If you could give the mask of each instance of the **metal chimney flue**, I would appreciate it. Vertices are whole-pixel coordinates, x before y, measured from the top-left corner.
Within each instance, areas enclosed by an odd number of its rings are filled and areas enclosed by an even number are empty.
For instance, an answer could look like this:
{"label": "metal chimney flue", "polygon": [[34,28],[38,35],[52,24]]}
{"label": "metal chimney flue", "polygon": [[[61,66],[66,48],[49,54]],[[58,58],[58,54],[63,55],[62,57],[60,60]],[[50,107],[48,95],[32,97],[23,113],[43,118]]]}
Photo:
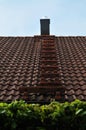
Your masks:
{"label": "metal chimney flue", "polygon": [[40,20],[40,27],[41,35],[50,35],[50,19],[46,17],[45,17],[41,19]]}

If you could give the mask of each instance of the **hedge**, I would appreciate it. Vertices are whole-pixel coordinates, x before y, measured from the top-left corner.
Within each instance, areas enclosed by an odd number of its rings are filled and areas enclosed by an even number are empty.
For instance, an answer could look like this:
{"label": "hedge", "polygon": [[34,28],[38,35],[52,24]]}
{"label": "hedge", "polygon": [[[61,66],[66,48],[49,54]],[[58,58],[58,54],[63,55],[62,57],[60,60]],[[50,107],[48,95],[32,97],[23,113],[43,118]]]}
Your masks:
{"label": "hedge", "polygon": [[76,100],[70,103],[68,102],[63,103],[55,102],[51,102],[51,103],[47,105],[33,104],[28,104],[24,101],[20,100],[21,101],[14,101],[11,103],[10,104],[6,103],[0,103],[0,130],[75,130],[86,130],[86,102],[84,101]]}

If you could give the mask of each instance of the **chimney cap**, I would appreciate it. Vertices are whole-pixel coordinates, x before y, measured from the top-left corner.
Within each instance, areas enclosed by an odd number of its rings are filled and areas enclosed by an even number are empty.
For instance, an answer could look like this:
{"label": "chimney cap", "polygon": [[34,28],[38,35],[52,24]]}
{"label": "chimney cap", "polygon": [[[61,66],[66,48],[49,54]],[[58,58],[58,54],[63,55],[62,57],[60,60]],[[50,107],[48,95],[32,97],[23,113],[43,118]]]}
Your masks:
{"label": "chimney cap", "polygon": [[49,19],[48,16],[44,16],[40,19]]}

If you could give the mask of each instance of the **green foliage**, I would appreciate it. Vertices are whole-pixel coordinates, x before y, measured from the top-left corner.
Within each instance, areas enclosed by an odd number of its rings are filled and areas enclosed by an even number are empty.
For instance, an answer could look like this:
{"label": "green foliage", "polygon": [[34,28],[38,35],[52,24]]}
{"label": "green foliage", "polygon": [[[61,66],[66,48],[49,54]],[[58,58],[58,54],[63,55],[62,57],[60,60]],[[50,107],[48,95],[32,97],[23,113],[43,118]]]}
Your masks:
{"label": "green foliage", "polygon": [[84,101],[76,100],[70,103],[68,102],[63,103],[55,102],[51,102],[51,103],[47,105],[34,104],[30,104],[24,103],[26,102],[21,100],[19,101],[13,101],[13,102],[9,104],[5,103],[0,103],[0,130],[8,130],[6,129],[13,130],[58,130],[74,130],[72,129],[81,130],[86,130],[86,102]]}

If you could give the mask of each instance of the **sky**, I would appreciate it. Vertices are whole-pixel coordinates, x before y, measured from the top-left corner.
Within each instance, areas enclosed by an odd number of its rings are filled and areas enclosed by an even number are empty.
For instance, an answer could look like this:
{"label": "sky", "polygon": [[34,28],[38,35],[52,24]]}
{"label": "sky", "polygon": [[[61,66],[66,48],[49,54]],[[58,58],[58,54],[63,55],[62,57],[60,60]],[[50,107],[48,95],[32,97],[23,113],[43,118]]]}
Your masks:
{"label": "sky", "polygon": [[0,36],[29,36],[40,35],[40,19],[44,16],[48,16],[46,17],[50,18],[50,33],[51,35],[64,36],[86,36],[86,0],[0,0]]}

